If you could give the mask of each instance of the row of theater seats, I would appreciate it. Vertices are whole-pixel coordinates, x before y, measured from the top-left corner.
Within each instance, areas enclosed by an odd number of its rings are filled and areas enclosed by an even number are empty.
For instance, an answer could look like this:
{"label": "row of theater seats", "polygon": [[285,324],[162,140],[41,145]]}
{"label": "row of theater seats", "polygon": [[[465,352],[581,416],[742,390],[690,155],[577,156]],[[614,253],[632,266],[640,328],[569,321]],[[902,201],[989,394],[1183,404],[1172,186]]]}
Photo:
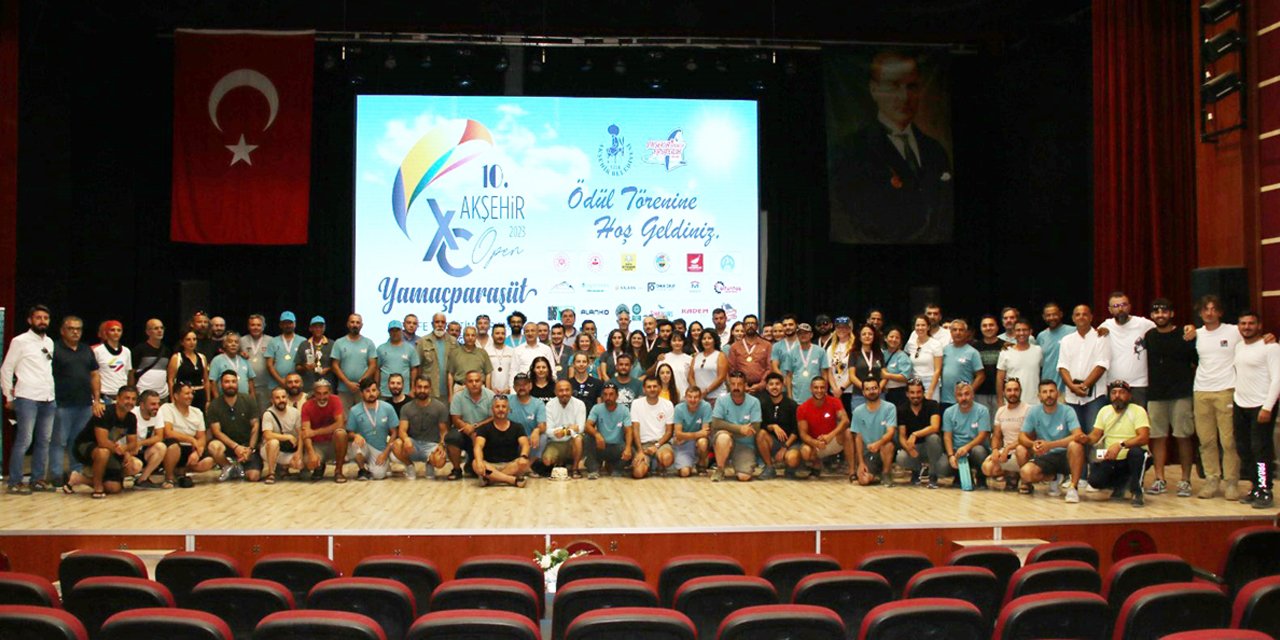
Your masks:
{"label": "row of theater seats", "polygon": [[[1051,637],[1107,637],[1160,637],[1164,632],[1230,625],[1280,635],[1280,576],[1280,555],[1280,528],[1252,526],[1230,536],[1225,563],[1214,583],[1195,583],[1196,569],[1169,553],[1136,556],[1115,563],[1104,578],[1098,571],[1098,551],[1082,543],[1055,543],[1032,550],[1025,567],[1011,551],[996,547],[959,550],[940,568],[919,552],[874,552],[863,557],[854,570],[844,570],[833,556],[793,553],[769,558],[759,576],[746,576],[742,564],[727,556],[681,556],[666,563],[653,590],[637,562],[617,556],[583,556],[561,565],[551,617],[551,640],[622,637],[610,630],[629,629],[625,637],[697,638],[846,637],[898,637],[888,631],[905,624],[946,631],[947,638],[987,638],[995,627],[996,638]],[[323,610],[368,616],[384,638],[483,637],[535,638],[544,613],[542,572],[528,557],[478,556],[463,562],[448,582],[428,560],[399,556],[374,556],[361,561],[350,578],[342,578],[330,560],[319,556],[280,554],[260,558],[246,579],[235,558],[204,552],[175,552],[160,560],[152,583],[137,557],[118,551],[83,551],[68,555],[58,568],[64,596],[60,600],[47,580],[26,574],[0,573],[0,605],[63,607],[94,637],[113,637],[111,618],[128,610],[177,607],[213,614],[234,638],[291,637],[276,629],[303,626],[295,607],[306,606],[308,625],[359,627],[354,619],[317,613]],[[452,637],[441,628],[483,624],[505,628]],[[205,617],[193,616],[198,638],[217,637]],[[131,629],[147,621],[128,615],[114,624]],[[183,612],[171,609],[164,624],[176,625]],[[187,637],[159,631],[134,637]],[[0,637],[27,637],[5,633],[5,618],[0,616]],[[797,629],[811,629],[810,635],[786,635]]]}

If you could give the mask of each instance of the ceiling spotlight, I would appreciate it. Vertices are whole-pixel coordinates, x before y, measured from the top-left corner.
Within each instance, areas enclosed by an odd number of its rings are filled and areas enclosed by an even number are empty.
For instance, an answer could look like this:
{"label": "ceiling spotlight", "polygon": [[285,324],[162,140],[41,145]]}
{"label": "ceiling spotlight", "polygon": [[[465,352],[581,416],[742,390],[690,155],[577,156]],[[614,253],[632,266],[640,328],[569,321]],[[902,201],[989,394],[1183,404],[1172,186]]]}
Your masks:
{"label": "ceiling spotlight", "polygon": [[788,75],[795,75],[797,71],[797,66],[793,60],[788,60],[784,66],[784,72]]}
{"label": "ceiling spotlight", "polygon": [[698,68],[698,64],[697,60],[693,57],[689,57],[684,64],[684,68],[689,72],[695,72]]}
{"label": "ceiling spotlight", "polygon": [[579,67],[580,71],[585,73],[593,71],[593,62],[591,58],[585,58],[581,63]]}
{"label": "ceiling spotlight", "polygon": [[420,68],[425,69],[430,69],[433,63],[432,56],[428,53],[424,53],[420,59],[419,64]]}
{"label": "ceiling spotlight", "polygon": [[615,62],[613,69],[616,74],[621,75],[626,75],[627,67],[625,62],[622,58],[618,58]]}
{"label": "ceiling spotlight", "polygon": [[494,70],[499,73],[505,72],[509,67],[509,59],[506,54],[502,54],[497,60],[494,65]]}
{"label": "ceiling spotlight", "polygon": [[647,54],[648,59],[655,62],[663,60],[666,54],[661,50],[649,50]]}
{"label": "ceiling spotlight", "polygon": [[398,65],[397,60],[394,54],[389,53],[386,57],[384,61],[384,65],[386,69],[390,70],[394,70]]}
{"label": "ceiling spotlight", "polygon": [[760,79],[757,79],[750,82],[750,88],[754,91],[758,92],[762,92],[766,90],[767,86],[764,80]]}
{"label": "ceiling spotlight", "polygon": [[466,59],[472,57],[473,53],[472,49],[465,47],[459,47],[456,51],[456,55],[460,58]]}
{"label": "ceiling spotlight", "polygon": [[750,58],[752,62],[759,63],[763,64],[769,62],[770,58],[769,52],[763,51],[756,51],[751,54]]}
{"label": "ceiling spotlight", "polygon": [[654,77],[646,80],[646,86],[652,91],[661,91],[664,89],[666,82],[664,79]]}
{"label": "ceiling spotlight", "polygon": [[462,75],[457,77],[456,82],[458,89],[468,89],[473,86],[473,82],[472,78],[468,75]]}

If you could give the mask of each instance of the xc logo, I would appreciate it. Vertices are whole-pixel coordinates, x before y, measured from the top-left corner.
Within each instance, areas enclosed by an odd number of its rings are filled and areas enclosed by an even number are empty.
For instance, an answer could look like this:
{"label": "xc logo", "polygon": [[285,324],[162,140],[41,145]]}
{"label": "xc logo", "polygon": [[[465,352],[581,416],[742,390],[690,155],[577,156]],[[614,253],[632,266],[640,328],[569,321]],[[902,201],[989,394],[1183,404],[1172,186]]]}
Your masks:
{"label": "xc logo", "polygon": [[429,198],[428,203],[437,222],[438,229],[424,257],[424,261],[429,262],[435,259],[439,264],[440,268],[447,274],[454,277],[463,277],[468,275],[472,270],[471,266],[456,267],[450,264],[446,253],[448,249],[459,250],[458,239],[469,240],[472,236],[471,232],[464,228],[450,228],[449,225],[455,215],[455,211],[442,212],[433,198]]}

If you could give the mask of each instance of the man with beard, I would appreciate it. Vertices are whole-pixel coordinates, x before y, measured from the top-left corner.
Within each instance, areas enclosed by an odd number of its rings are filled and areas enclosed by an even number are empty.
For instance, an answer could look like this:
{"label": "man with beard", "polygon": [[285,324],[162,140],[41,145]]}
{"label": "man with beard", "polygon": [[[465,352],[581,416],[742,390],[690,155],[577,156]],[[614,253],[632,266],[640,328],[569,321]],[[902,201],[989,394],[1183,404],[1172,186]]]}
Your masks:
{"label": "man with beard", "polygon": [[389,475],[392,449],[391,434],[393,429],[398,429],[399,419],[392,407],[379,399],[379,386],[376,380],[366,379],[361,381],[360,387],[362,402],[349,411],[347,420],[353,435],[353,447],[355,459],[358,466],[357,481],[384,480]]}
{"label": "man with beard", "polygon": [[779,323],[782,329],[782,335],[778,335],[777,326],[775,326],[772,338],[774,342],[771,348],[770,360],[771,368],[774,372],[786,376],[791,369],[792,361],[799,348],[799,340],[796,334],[798,323],[795,314],[785,314]]}
{"label": "man with beard", "polygon": [[[237,374],[238,392],[254,397],[255,389],[253,385],[254,375],[247,359],[241,356],[240,343],[240,335],[235,332],[226,332],[222,342],[223,352],[216,357],[210,362],[208,380],[211,393],[219,385],[224,372],[231,371]],[[210,398],[215,394],[210,393]]]}
{"label": "man with beard", "polygon": [[[211,336],[211,319],[204,311],[196,311],[188,322],[188,328],[196,334],[197,340],[197,352],[204,355],[206,363],[218,354],[221,344],[219,340],[214,340]],[[176,352],[180,347],[175,347]]]}
{"label": "man with beard", "polygon": [[403,391],[403,379],[416,379],[420,363],[420,357],[414,345],[403,340],[403,327],[401,321],[393,320],[388,325],[388,341],[377,347],[376,354],[379,368],[380,394],[384,398],[392,395],[389,385],[391,376],[397,374],[401,375],[401,386]]}
{"label": "man with beard", "polygon": [[[943,429],[944,443],[948,457],[948,466],[941,469],[941,476],[960,474],[959,460],[967,458],[969,462],[969,473],[977,472],[977,489],[987,489],[986,478],[980,472],[981,465],[989,453],[987,444],[991,430],[991,418],[986,406],[974,402],[974,387],[967,382],[960,382],[953,387],[957,403],[943,411]],[[957,486],[965,481],[957,476]]]}
{"label": "man with beard", "polygon": [[221,394],[211,402],[207,415],[208,429],[210,436],[209,453],[222,469],[219,482],[242,477],[255,483],[260,477],[263,463],[258,451],[260,428],[258,407],[251,396],[239,390],[240,386],[237,374],[231,370],[225,370],[218,378]]}
{"label": "man with beard", "polygon": [[1065,389],[1061,376],[1058,370],[1060,340],[1074,331],[1072,326],[1063,323],[1063,310],[1056,302],[1050,302],[1045,304],[1042,310],[1042,318],[1047,327],[1036,336],[1036,343],[1042,348],[1042,358],[1040,378],[1053,380],[1058,386],[1060,394]]}
{"label": "man with beard", "polygon": [[449,415],[447,407],[440,401],[431,397],[431,379],[420,377],[414,382],[413,400],[401,409],[398,430],[398,439],[393,453],[404,463],[406,478],[417,479],[416,462],[423,462],[427,478],[434,478],[436,470],[442,468],[446,460],[445,451],[445,440],[448,430]]}
{"label": "man with beard", "polygon": [[524,340],[523,332],[524,326],[527,321],[527,317],[521,311],[514,311],[507,317],[507,325],[509,328],[509,334],[505,341],[506,345],[513,348],[523,344]]}
{"label": "man with beard", "polygon": [[1019,442],[1033,457],[1020,470],[1021,481],[1020,494],[1032,494],[1033,484],[1046,479],[1050,480],[1049,495],[1056,496],[1061,492],[1054,475],[1070,473],[1070,486],[1064,498],[1067,503],[1079,503],[1078,486],[1085,463],[1085,445],[1090,437],[1083,434],[1075,411],[1059,404],[1057,384],[1053,380],[1045,379],[1040,381],[1038,388],[1040,404],[1031,408],[1024,420]]}
{"label": "man with beard", "polygon": [[300,411],[308,398],[308,394],[303,391],[303,383],[301,375],[296,371],[285,376],[283,389],[284,387],[288,404]]}
{"label": "man with beard", "polygon": [[757,393],[765,387],[764,376],[770,371],[771,345],[758,335],[759,319],[754,314],[743,317],[744,338],[731,344],[728,355],[730,372],[741,372],[745,375],[746,393]]}
{"label": "man with beard", "polygon": [[[616,476],[620,475],[626,459],[630,459],[630,454],[625,450],[626,434],[631,428],[630,408],[621,404],[618,399],[618,385],[614,382],[606,382],[602,390],[599,403],[592,407],[586,422],[586,433],[584,445],[585,463],[589,479],[598,479],[602,462],[607,463],[612,474]],[[526,388],[524,402],[543,406],[541,401],[528,397],[527,389],[531,386],[527,378],[516,386]]]}
{"label": "man with beard", "polygon": [[948,463],[944,454],[941,431],[941,410],[937,402],[926,397],[924,384],[918,379],[911,379],[906,386],[907,403],[897,408],[897,422],[899,426],[897,464],[912,471],[912,485],[928,480],[928,488],[937,489],[938,472]]}
{"label": "man with beard", "polygon": [[327,379],[321,378],[316,381],[312,394],[301,410],[302,427],[301,435],[304,442],[310,441],[313,449],[320,458],[320,463],[311,476],[311,481],[318,481],[324,477],[326,460],[334,460],[336,465],[334,479],[337,484],[347,482],[343,469],[344,465],[348,458],[348,433],[346,429],[346,413],[340,398],[332,394],[332,385]]}
{"label": "man with beard", "polygon": [[445,403],[450,401],[452,390],[447,376],[449,355],[458,348],[458,343],[447,332],[447,319],[443,313],[435,313],[432,317],[432,332],[417,340],[416,347],[419,363],[418,376],[431,378],[433,397]]}
{"label": "man with beard", "polygon": [[451,351],[447,359],[448,377],[450,384],[454,386],[454,393],[458,392],[465,378],[466,373],[473,370],[481,371],[488,386],[493,389],[492,383],[494,368],[491,358],[485,350],[479,346],[478,337],[478,330],[474,327],[466,327],[463,331],[463,343]]}
{"label": "man with beard", "polygon": [[[880,393],[881,381],[873,379],[863,381],[862,390],[866,402],[858,406],[849,420],[849,438],[855,451],[853,457],[846,456],[850,461],[850,481],[855,481],[864,487],[878,479],[885,488],[893,486],[891,471],[894,458],[894,435],[896,431],[897,409],[892,403],[882,400]],[[843,423],[843,406],[825,393],[825,380],[816,377],[813,384],[814,391],[821,391],[821,397],[815,392],[814,404],[804,403],[801,410],[809,420],[813,419],[814,411],[808,407],[817,406],[827,400],[824,412],[838,407],[840,416]]]}
{"label": "man with beard", "polygon": [[821,349],[826,350],[831,342],[834,329],[834,325],[830,316],[826,314],[819,314],[814,320],[815,337],[814,341]]}
{"label": "man with beard", "polygon": [[323,317],[316,315],[310,321],[310,337],[300,345],[294,359],[296,363],[296,372],[301,375],[304,390],[310,392],[319,378],[325,378],[333,385],[336,379],[334,375],[331,354],[333,343],[325,336],[326,322]]}
{"label": "man with beard", "polygon": [[618,403],[628,409],[635,400],[644,396],[643,385],[643,381],[631,375],[634,364],[632,356],[626,353],[617,354],[615,362],[616,372],[612,381],[618,388]]}
{"label": "man with beard", "polygon": [[[1146,447],[1149,440],[1150,427],[1146,410],[1132,401],[1131,391],[1127,382],[1122,380],[1114,380],[1107,386],[1110,403],[1099,411],[1094,428],[1088,437],[1088,444],[1098,444],[1101,440],[1105,446],[1097,449],[1100,459],[1094,461],[1089,477],[1089,485],[1099,489],[1112,489],[1111,500],[1124,500],[1126,488],[1132,494],[1131,503],[1134,507],[1144,507],[1144,501],[1141,478],[1149,457]],[[1280,369],[1280,357],[1275,362]]]}
{"label": "man with beard", "polygon": [[513,379],[514,392],[508,395],[509,403],[508,418],[523,426],[530,441],[530,452],[532,464],[531,472],[536,476],[548,471],[541,463],[542,451],[546,441],[540,437],[547,429],[547,402],[531,395],[532,381],[528,374],[522,372],[515,375]]}
{"label": "man with beard", "polygon": [[[746,379],[740,372],[733,372],[728,377],[729,396],[718,401],[712,411],[711,422],[712,445],[716,456],[717,465],[711,480],[716,483],[725,477],[727,467],[731,467],[739,482],[749,482],[753,477],[752,471],[756,460],[756,437],[762,420],[760,401],[746,392]],[[652,385],[646,380],[645,392],[647,396]]]}
{"label": "man with beard", "polygon": [[720,336],[720,340],[722,344],[727,344],[730,337],[730,329],[727,322],[727,312],[722,308],[715,308],[712,313],[713,330]]}
{"label": "man with beard", "polygon": [[320,460],[313,450],[310,442],[301,439],[301,412],[289,403],[287,391],[282,387],[278,387],[270,394],[271,404],[261,418],[261,425],[263,441],[261,450],[265,471],[264,484],[274,484],[277,466],[283,467],[282,471],[291,470],[295,473],[300,473],[304,466],[309,472],[313,472],[320,464]]}
{"label": "man with beard", "polygon": [[1022,381],[1016,377],[1010,379],[1002,386],[1004,403],[997,410],[993,421],[992,436],[992,453],[982,464],[982,473],[989,478],[1005,477],[1005,491],[1016,491],[1019,483],[1018,469],[1028,460],[1028,451],[1019,444],[1019,436],[1030,405],[1022,401]]}
{"label": "man with beard", "polygon": [[477,338],[476,345],[487,352],[492,344],[491,337],[491,333],[492,323],[490,317],[486,314],[479,314],[475,320],[475,326],[477,333]]}
{"label": "man with beard", "polygon": [[1155,326],[1152,320],[1131,314],[1131,304],[1127,295],[1119,290],[1110,294],[1108,301],[1108,309],[1111,316],[1099,326],[1098,332],[1108,344],[1109,362],[1106,377],[1107,383],[1121,379],[1130,385],[1132,401],[1146,409],[1148,392],[1148,356],[1144,338],[1146,333]]}
{"label": "man with beard", "polygon": [[[46,335],[50,320],[50,310],[42,305],[34,305],[27,313],[28,330],[11,341],[0,370],[0,390],[3,394],[6,410],[14,411],[17,418],[16,433],[12,448],[7,452],[9,463],[8,489],[12,493],[27,495],[35,489],[46,490],[48,486],[45,476],[48,459],[48,450],[56,414],[54,378],[51,365],[55,346],[52,339]],[[23,465],[27,450],[33,444],[31,486],[24,482]]]}
{"label": "man with beard", "polygon": [[549,468],[567,465],[570,477],[580,478],[578,467],[582,457],[582,436],[585,430],[587,411],[585,403],[573,396],[573,385],[567,380],[558,380],[555,385],[556,398],[546,404],[546,423],[545,427],[546,441],[541,458],[543,465]]}
{"label": "man with beard", "polygon": [[284,384],[284,377],[296,370],[297,354],[305,339],[295,333],[296,317],[292,311],[285,311],[280,316],[279,323],[280,335],[270,338],[264,357],[269,380],[267,382],[268,390]]}
{"label": "man with beard", "polygon": [[1191,469],[1195,455],[1193,437],[1195,433],[1192,395],[1196,367],[1198,360],[1195,343],[1184,338],[1183,333],[1174,322],[1175,313],[1171,301],[1165,298],[1157,298],[1152,302],[1150,315],[1154,325],[1144,337],[1148,360],[1148,411],[1150,422],[1150,448],[1154,461],[1155,480],[1147,492],[1155,496],[1166,492],[1165,466],[1168,455],[1169,436],[1175,441],[1182,472],[1176,488],[1178,497],[1192,496]]}
{"label": "man with beard", "polygon": [[383,397],[382,399],[393,407],[398,417],[402,409],[412,398],[404,392],[405,380],[404,376],[398,373],[391,373],[387,380],[387,387],[389,395]]}
{"label": "man with beard", "polygon": [[353,407],[360,402],[360,381],[364,379],[375,379],[377,368],[377,360],[376,345],[369,339],[361,335],[363,320],[359,314],[351,314],[347,321],[347,335],[336,340],[331,349],[331,359],[332,373],[336,376],[338,383],[338,395],[344,407]]}
{"label": "man with beard", "polygon": [[1262,336],[1262,323],[1257,313],[1245,310],[1239,314],[1237,325],[1242,339],[1236,347],[1234,357],[1236,384],[1233,396],[1234,437],[1242,468],[1252,486],[1250,493],[1239,499],[1242,504],[1252,504],[1255,509],[1270,509],[1273,504],[1272,484],[1275,465],[1274,434],[1274,412],[1280,393],[1280,345],[1266,343]]}
{"label": "man with beard", "polygon": [[[268,399],[270,390],[283,384],[272,377],[272,373],[269,369],[266,358],[272,338],[264,333],[265,325],[265,317],[260,314],[252,314],[247,321],[247,333],[241,339],[241,354],[249,363],[254,373],[253,383],[255,388],[255,398]],[[278,373],[281,377],[292,369],[291,365]],[[291,316],[292,312],[284,312],[281,317]],[[289,324],[292,335],[292,320]]]}
{"label": "man with beard", "polygon": [[772,372],[766,376],[765,393],[756,394],[761,406],[762,426],[757,439],[757,447],[762,460],[766,461],[762,479],[769,479],[775,476],[778,469],[785,466],[787,476],[793,476],[800,463],[802,443],[799,438],[796,414],[798,407],[797,402],[785,394],[785,382],[781,376]]}
{"label": "man with beard", "polygon": [[[513,386],[512,382],[515,375],[522,372],[514,371],[514,348],[507,345],[505,340],[507,329],[504,324],[500,323],[492,326],[491,337],[484,348],[489,359],[492,370],[490,377],[490,388],[496,395],[506,395],[511,393]],[[480,342],[478,334],[477,339],[477,346]]]}
{"label": "man with beard", "polygon": [[[141,469],[141,462],[131,454],[137,451],[136,418],[132,412],[137,400],[137,392],[134,387],[126,385],[117,389],[117,401],[100,416],[95,416],[90,422],[90,428],[84,429],[76,438],[73,449],[75,456],[80,463],[91,467],[91,475],[87,478],[79,471],[73,471],[63,489],[65,493],[73,493],[75,485],[92,484],[92,497],[96,499],[105,498],[107,494],[116,494],[122,492],[124,475],[136,473]],[[119,439],[125,439],[125,444],[120,444]]]}
{"label": "man with beard", "polygon": [[[217,316],[208,319],[208,330],[207,335],[210,352],[204,354],[209,361],[218,354],[218,350],[221,346],[226,335],[227,331],[225,318]],[[200,342],[198,348],[204,347],[206,343]]]}
{"label": "man with beard", "polygon": [[144,464],[134,483],[134,488],[138,489],[159,487],[169,489],[173,488],[172,481],[163,485],[154,484],[150,479],[157,469],[163,464],[167,474],[172,475],[172,471],[178,462],[180,451],[178,446],[169,446],[165,441],[164,419],[160,414],[161,402],[158,393],[150,389],[139,394],[137,404],[132,411],[137,424],[137,449],[131,454],[143,459]]}

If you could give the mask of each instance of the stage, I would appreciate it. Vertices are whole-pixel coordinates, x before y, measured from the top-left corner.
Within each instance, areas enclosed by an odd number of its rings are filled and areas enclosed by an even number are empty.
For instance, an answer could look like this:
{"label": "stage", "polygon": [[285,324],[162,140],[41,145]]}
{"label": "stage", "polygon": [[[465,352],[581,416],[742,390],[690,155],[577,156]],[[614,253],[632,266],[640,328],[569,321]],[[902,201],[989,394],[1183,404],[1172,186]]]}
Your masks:
{"label": "stage", "polygon": [[1043,484],[1032,498],[996,490],[968,492],[947,488],[856,486],[835,475],[803,481],[710,482],[708,478],[532,480],[524,490],[507,487],[479,488],[475,482],[395,478],[379,482],[317,483],[282,480],[273,485],[235,481],[217,484],[214,473],[201,474],[194,489],[131,491],[93,501],[83,487],[74,497],[56,493],[0,496],[0,548],[8,554],[14,569],[55,578],[59,554],[77,548],[114,548],[130,550],[214,550],[236,556],[247,567],[262,554],[287,551],[328,555],[347,573],[364,556],[381,553],[416,555],[434,560],[447,577],[466,556],[484,553],[531,555],[535,549],[585,542],[640,561],[652,581],[667,558],[684,553],[720,553],[736,556],[752,573],[773,553],[829,552],[850,568],[868,551],[915,548],[940,563],[957,547],[983,540],[1083,540],[1099,548],[1105,572],[1119,537],[1135,530],[1148,535],[1156,550],[1180,555],[1197,565],[1216,571],[1223,557],[1225,536],[1239,527],[1276,523],[1276,510],[1260,511],[1225,500],[1150,496],[1144,509],[1106,500],[1106,492],[1081,495],[1082,503],[1071,505],[1045,494]]}

